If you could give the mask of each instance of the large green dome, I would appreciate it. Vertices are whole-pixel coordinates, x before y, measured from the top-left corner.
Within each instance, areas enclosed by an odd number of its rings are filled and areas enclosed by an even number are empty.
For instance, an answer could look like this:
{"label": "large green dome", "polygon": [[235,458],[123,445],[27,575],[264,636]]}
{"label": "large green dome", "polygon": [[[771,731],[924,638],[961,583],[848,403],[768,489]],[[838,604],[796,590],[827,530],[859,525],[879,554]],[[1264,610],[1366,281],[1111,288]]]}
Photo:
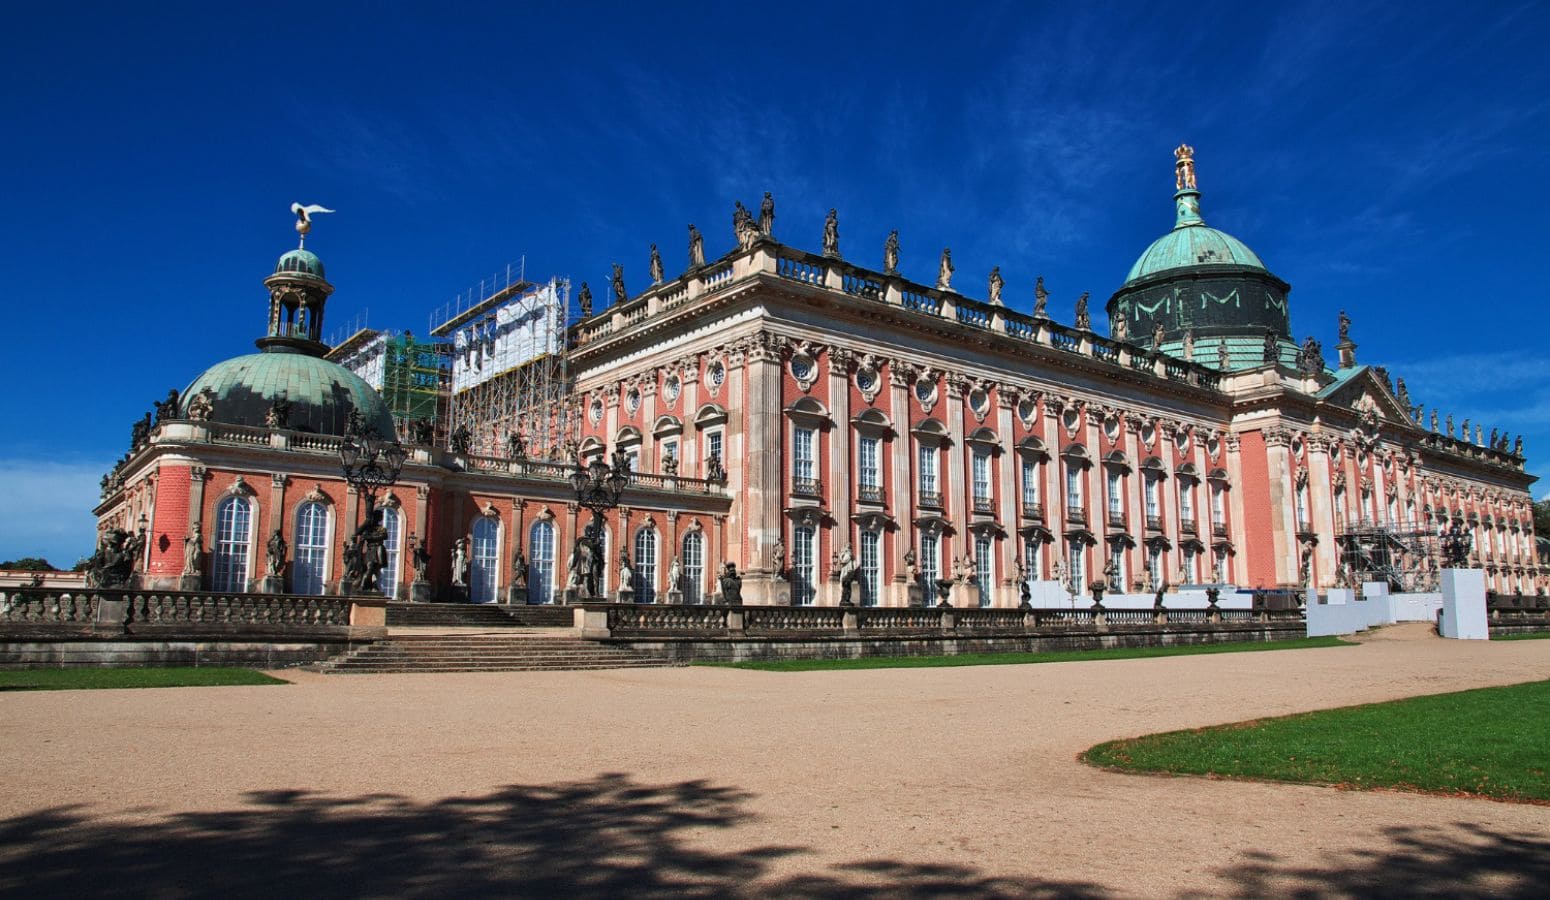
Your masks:
{"label": "large green dome", "polygon": [[264,352],[239,356],[216,364],[197,377],[183,393],[183,416],[187,417],[187,405],[194,395],[209,388],[213,396],[212,421],[258,427],[263,425],[274,400],[283,397],[290,405],[285,428],[331,435],[344,435],[351,409],[359,410],[367,427],[375,427],[379,434],[388,438],[396,434],[392,414],[379,393],[360,377],[334,362],[274,346]]}
{"label": "large green dome", "polygon": [[1228,234],[1200,223],[1181,224],[1152,243],[1140,256],[1130,270],[1125,280],[1126,285],[1170,270],[1192,267],[1220,265],[1239,266],[1268,271],[1258,256],[1239,240]]}

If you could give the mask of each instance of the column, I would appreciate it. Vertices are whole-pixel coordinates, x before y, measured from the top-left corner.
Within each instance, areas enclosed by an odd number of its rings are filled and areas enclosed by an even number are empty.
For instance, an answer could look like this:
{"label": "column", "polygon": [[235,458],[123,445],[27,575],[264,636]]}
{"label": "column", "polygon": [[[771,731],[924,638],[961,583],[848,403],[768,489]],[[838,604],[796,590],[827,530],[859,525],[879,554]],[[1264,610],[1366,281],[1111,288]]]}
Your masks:
{"label": "column", "polygon": [[899,527],[892,549],[893,588],[889,605],[903,607],[908,605],[908,575],[904,555],[917,544],[914,526],[915,508],[912,497],[913,443],[909,428],[908,384],[898,363],[888,362],[888,380],[889,414],[894,426],[894,435],[888,443],[889,465],[888,507],[895,511]]}
{"label": "column", "polygon": [[[748,498],[747,518],[742,527],[750,543],[745,548],[744,561],[748,572],[743,587],[745,602],[755,605],[768,604],[773,596],[772,554],[774,546],[781,534],[783,451],[784,446],[781,416],[781,380],[780,351],[771,336],[761,334],[748,341],[746,354],[747,400],[742,420],[747,422],[743,451],[748,479],[744,496]],[[824,565],[820,550],[819,566]]]}

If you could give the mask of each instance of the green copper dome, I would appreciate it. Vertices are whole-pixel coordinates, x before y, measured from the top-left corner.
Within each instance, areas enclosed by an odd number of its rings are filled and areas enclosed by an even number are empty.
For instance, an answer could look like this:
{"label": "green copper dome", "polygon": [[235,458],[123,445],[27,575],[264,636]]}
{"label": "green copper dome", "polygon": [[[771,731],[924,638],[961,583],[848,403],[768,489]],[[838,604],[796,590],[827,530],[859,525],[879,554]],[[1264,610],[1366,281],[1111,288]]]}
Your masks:
{"label": "green copper dome", "polygon": [[288,252],[281,256],[275,268],[275,274],[297,274],[310,275],[320,279],[325,278],[323,264],[319,257],[313,253],[304,249],[296,249]]}
{"label": "green copper dome", "polygon": [[283,398],[290,403],[285,428],[330,435],[344,435],[350,410],[358,409],[368,427],[375,427],[381,436],[392,437],[395,433],[393,416],[377,390],[341,365],[312,356],[271,346],[267,351],[240,356],[218,363],[197,377],[183,393],[183,416],[187,416],[187,405],[194,395],[208,388],[213,393],[212,421],[257,427],[265,425],[265,418],[276,398]]}
{"label": "green copper dome", "polygon": [[1205,226],[1203,222],[1180,225],[1151,244],[1140,256],[1130,270],[1124,283],[1128,284],[1170,270],[1188,267],[1216,265],[1242,266],[1267,271],[1260,258],[1241,241],[1219,230]]}

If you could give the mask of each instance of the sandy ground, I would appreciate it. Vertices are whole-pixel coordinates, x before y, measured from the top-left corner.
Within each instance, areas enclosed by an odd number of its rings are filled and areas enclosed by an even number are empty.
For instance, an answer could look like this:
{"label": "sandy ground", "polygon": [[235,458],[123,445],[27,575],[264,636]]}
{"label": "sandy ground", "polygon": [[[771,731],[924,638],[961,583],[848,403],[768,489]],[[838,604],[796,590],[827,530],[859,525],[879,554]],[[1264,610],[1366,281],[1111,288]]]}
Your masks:
{"label": "sandy ground", "polygon": [[[1550,678],[1550,641],[1449,642],[1397,627],[1350,648],[1024,666],[788,673],[699,668],[605,672],[325,677],[290,671],[287,687],[0,694],[0,894],[188,896],[728,895],[885,896],[1550,896],[1550,808],[1428,796],[1103,773],[1075,762],[1078,752],[1105,739],[1429,693]],[[1524,723],[1543,734],[1550,761],[1550,718],[1543,709]]]}

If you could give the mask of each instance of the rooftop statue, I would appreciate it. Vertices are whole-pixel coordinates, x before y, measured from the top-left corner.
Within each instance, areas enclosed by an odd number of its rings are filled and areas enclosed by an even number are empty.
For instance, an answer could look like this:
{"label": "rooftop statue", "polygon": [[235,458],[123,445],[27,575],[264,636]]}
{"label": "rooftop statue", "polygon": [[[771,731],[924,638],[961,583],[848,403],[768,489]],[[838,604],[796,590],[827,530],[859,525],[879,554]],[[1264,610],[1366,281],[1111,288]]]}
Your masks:
{"label": "rooftop statue", "polygon": [[839,240],[839,235],[836,209],[830,208],[826,218],[823,234],[823,255],[827,257],[836,258],[840,257]]}
{"label": "rooftop statue", "polygon": [[192,421],[209,421],[213,413],[213,405],[214,393],[210,388],[206,387],[192,397],[187,404],[187,418]]}
{"label": "rooftop statue", "polygon": [[689,246],[688,252],[690,269],[693,270],[705,266],[705,259],[703,237],[694,224],[688,224]]}
{"label": "rooftop statue", "polygon": [[1408,414],[1413,412],[1411,400],[1409,393],[1403,378],[1397,379],[1397,400],[1405,409]]}
{"label": "rooftop statue", "polygon": [[587,283],[582,281],[577,297],[582,319],[590,318],[593,312],[593,296]]}
{"label": "rooftop statue", "polygon": [[1218,370],[1226,372],[1230,367],[1230,357],[1228,344],[1225,338],[1219,341],[1217,348],[1217,356]]}
{"label": "rooftop statue", "polygon": [[1306,339],[1302,348],[1302,370],[1305,375],[1316,376],[1322,373],[1324,369],[1324,360],[1321,346],[1317,340],[1310,335]]}
{"label": "rooftop statue", "polygon": [[885,241],[883,264],[884,273],[890,275],[896,275],[898,271],[899,255],[900,250],[897,230],[892,230]]}
{"label": "rooftop statue", "polygon": [[1340,343],[1348,343],[1350,340],[1350,332],[1351,320],[1344,310],[1340,310],[1339,315],[1338,335]]}
{"label": "rooftop statue", "polygon": [[765,235],[772,235],[775,215],[775,206],[771,192],[766,191],[760,207],[759,224],[759,231]]}
{"label": "rooftop statue", "polygon": [[1176,159],[1176,184],[1178,190],[1196,190],[1197,186],[1193,158],[1194,148],[1182,143],[1174,152]]}
{"label": "rooftop statue", "polygon": [[156,424],[160,424],[164,421],[178,418],[179,392],[175,389],[169,389],[166,399],[156,404],[155,409]]}
{"label": "rooftop statue", "polygon": [[622,265],[615,262],[612,267],[612,273],[611,277],[613,298],[613,305],[622,305],[628,301],[628,296],[625,288]]}
{"label": "rooftop statue", "polygon": [[313,204],[304,206],[293,202],[290,210],[298,217],[294,227],[300,236],[300,242],[299,246],[304,247],[305,238],[310,232],[312,225],[312,216],[321,213],[334,213],[334,210],[324,208],[320,205]]}
{"label": "rooftop statue", "polygon": [[650,247],[650,275],[655,286],[664,282],[665,272],[661,257],[656,244],[652,243]]}
{"label": "rooftop statue", "polygon": [[1279,358],[1279,344],[1273,331],[1266,329],[1262,354],[1262,362],[1266,364],[1276,363]]}
{"label": "rooftop statue", "polygon": [[291,406],[290,400],[283,396],[273,398],[265,416],[265,426],[272,429],[287,429]]}
{"label": "rooftop statue", "polygon": [[1111,320],[1110,330],[1112,339],[1116,341],[1124,342],[1128,341],[1128,317],[1123,313],[1121,313]]}
{"label": "rooftop statue", "polygon": [[1183,337],[1183,356],[1186,361],[1193,362],[1194,358],[1195,333],[1193,328],[1187,328]]}
{"label": "rooftop statue", "polygon": [[758,226],[752,214],[740,201],[736,201],[733,216],[734,235],[741,250],[746,250],[750,248],[760,235]]}
{"label": "rooftop statue", "polygon": [[1002,296],[1003,287],[1005,282],[1000,272],[999,266],[994,266],[989,275],[988,292],[988,302],[995,305],[1003,305]]}
{"label": "rooftop statue", "polygon": [[1439,416],[1438,411],[1434,408],[1431,413],[1430,420],[1430,425],[1431,429],[1434,433],[1439,431]]}
{"label": "rooftop statue", "polygon": [[1163,342],[1165,331],[1163,324],[1159,321],[1154,323],[1152,338],[1152,348],[1153,352],[1160,352],[1161,346]]}
{"label": "rooftop statue", "polygon": [[1450,413],[1446,418],[1446,433],[1449,438],[1454,438],[1454,423],[1452,414]]}
{"label": "rooftop statue", "polygon": [[1076,302],[1075,311],[1075,327],[1080,330],[1087,331],[1091,331],[1091,320],[1088,307],[1090,292],[1083,292]]}
{"label": "rooftop statue", "polygon": [[1035,287],[1035,303],[1033,311],[1033,316],[1037,318],[1047,318],[1047,313],[1046,309],[1049,295],[1044,285],[1044,280],[1042,275],[1037,277]]}
{"label": "rooftop statue", "polygon": [[937,290],[951,290],[951,280],[955,269],[952,262],[950,248],[944,248],[940,260],[936,286]]}
{"label": "rooftop statue", "polygon": [[1519,435],[1515,438],[1512,451],[1514,455],[1521,456],[1523,455],[1523,439],[1521,435]]}

